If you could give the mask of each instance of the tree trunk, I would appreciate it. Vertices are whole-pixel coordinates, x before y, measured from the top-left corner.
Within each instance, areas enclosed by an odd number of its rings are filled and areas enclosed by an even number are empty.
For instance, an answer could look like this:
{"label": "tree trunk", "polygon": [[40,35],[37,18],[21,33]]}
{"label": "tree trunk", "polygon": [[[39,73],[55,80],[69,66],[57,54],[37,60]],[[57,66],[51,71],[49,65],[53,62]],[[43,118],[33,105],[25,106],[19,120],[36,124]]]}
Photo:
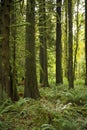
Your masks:
{"label": "tree trunk", "polygon": [[42,86],[47,86],[45,87],[49,86],[48,81],[48,75],[47,60],[47,45],[46,40],[47,42],[46,35],[46,13],[45,6],[46,8],[45,4],[45,0],[41,0],[43,1],[39,0],[39,31],[40,35],[39,33],[40,45],[40,83],[44,85]]}
{"label": "tree trunk", "polygon": [[3,38],[2,41],[2,83],[4,87],[4,89],[6,92],[8,96],[12,98],[11,88],[10,75],[10,64],[9,59],[10,55],[9,51],[10,53],[9,44],[10,29],[10,7],[11,3],[9,1],[5,0],[3,1],[1,1],[1,5],[2,9],[1,11],[3,14],[1,18],[1,25],[2,23],[1,30],[1,34]]}
{"label": "tree trunk", "polygon": [[56,84],[58,84],[63,83],[62,70],[62,49],[61,36],[61,3],[62,1],[61,0],[57,0],[56,3],[57,3],[57,7],[56,10],[57,14],[56,27]]}
{"label": "tree trunk", "polygon": [[66,0],[65,3],[65,33],[64,46],[64,63],[65,67],[63,68],[65,68],[64,73],[64,75],[67,79],[68,77],[68,25],[67,27],[68,22],[67,24],[68,18],[66,17],[68,17],[67,13],[68,15],[68,1]]}
{"label": "tree trunk", "polygon": [[85,84],[87,87],[87,0],[85,0],[85,57],[86,69],[85,80]]}
{"label": "tree trunk", "polygon": [[0,4],[0,100],[4,99],[3,98],[3,90],[2,77],[2,35],[1,31],[3,30],[1,30],[2,24],[2,6]]}
{"label": "tree trunk", "polygon": [[11,15],[11,26],[12,24],[11,31],[12,40],[11,47],[11,55],[12,53],[11,57],[12,55],[11,60],[12,60],[11,69],[10,71],[12,72],[10,72],[11,74],[10,78],[11,76],[11,81],[12,85],[11,83],[12,86],[11,86],[13,90],[13,100],[18,100],[19,99],[17,90],[16,85],[17,85],[16,80],[17,82],[17,78],[16,75],[17,77],[16,63],[16,35],[17,31],[15,26],[14,26],[16,23],[16,10],[15,12],[16,8],[14,1],[12,4],[11,11],[12,12]]}
{"label": "tree trunk", "polygon": [[31,1],[33,0],[27,0],[27,4],[26,17],[26,22],[27,22],[30,24],[26,26],[26,54],[25,69],[26,67],[25,74],[25,84],[24,97],[34,98],[35,99],[39,97],[40,96],[39,93],[37,82],[36,70],[36,66],[35,53],[35,0]]}
{"label": "tree trunk", "polygon": [[77,16],[76,20],[77,18],[76,23],[77,30],[76,37],[76,45],[74,58],[74,80],[76,76],[75,75],[77,62],[77,57],[78,45],[79,36],[79,32],[78,19],[79,19],[78,14],[79,2],[79,0],[77,0]]}
{"label": "tree trunk", "polygon": [[68,0],[68,18],[69,30],[68,34],[69,33],[68,39],[69,37],[68,42],[69,46],[68,44],[69,47],[69,52],[68,65],[68,74],[69,84],[69,88],[74,88],[74,83],[73,70],[73,38],[72,25],[72,0]]}

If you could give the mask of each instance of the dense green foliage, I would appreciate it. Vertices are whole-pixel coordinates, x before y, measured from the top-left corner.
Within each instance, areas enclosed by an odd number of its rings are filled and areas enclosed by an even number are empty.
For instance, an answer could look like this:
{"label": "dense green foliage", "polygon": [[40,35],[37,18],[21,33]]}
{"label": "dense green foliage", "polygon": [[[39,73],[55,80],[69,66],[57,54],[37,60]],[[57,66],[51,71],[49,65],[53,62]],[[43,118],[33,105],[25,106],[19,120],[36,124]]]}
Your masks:
{"label": "dense green foliage", "polygon": [[9,129],[18,130],[86,130],[87,126],[87,90],[84,86],[83,88],[83,81],[78,80],[78,81],[75,82],[75,89],[73,90],[68,90],[68,87],[67,82],[65,85],[61,85],[57,86],[53,85],[49,88],[39,88],[41,96],[41,98],[37,100],[24,98],[26,99],[24,99],[20,98],[20,100],[14,103],[13,103],[8,99],[5,100],[3,104],[1,101],[0,106],[0,130],[11,130]]}
{"label": "dense green foliage", "polygon": [[[68,5],[67,0],[62,1],[61,5],[54,0],[43,0],[42,5],[44,4],[43,9],[47,9],[39,13],[41,5],[40,0],[35,0],[36,4],[31,8],[32,0],[28,1],[29,3],[29,11],[30,12],[26,11],[27,2],[24,0],[20,1],[18,0],[14,4],[9,3],[9,9],[11,9],[10,5],[15,6],[13,10],[9,13],[6,12],[6,8],[0,9],[0,13],[6,17],[0,17],[0,24],[3,29],[4,33],[7,33],[4,29],[5,24],[4,21],[7,23],[6,15],[10,14],[9,19],[12,20],[12,18],[10,19],[10,15],[14,14],[16,19],[10,25],[11,29],[10,31],[8,27],[9,37],[7,37],[7,41],[9,40],[8,44],[4,41],[5,45],[6,45],[10,44],[7,50],[10,56],[8,59],[6,50],[2,43],[3,37],[2,29],[0,27],[0,98],[0,130],[87,130],[87,87],[84,85],[86,76],[86,72],[87,66],[86,68],[85,53],[85,24],[87,23],[84,16],[85,12],[85,2],[82,0],[72,0],[72,9],[71,13],[73,13],[73,18],[71,18],[73,23],[73,31],[72,29],[73,35],[72,39],[73,41],[73,45],[72,50],[73,48],[72,59],[74,64],[71,63],[74,73],[74,88],[69,89],[69,79],[71,76],[71,72],[68,76],[68,72],[70,65],[68,67],[68,58],[69,54],[68,50],[69,46],[68,40],[69,36],[68,35],[69,31],[68,24],[68,8],[67,10]],[[60,84],[56,85],[56,77],[60,79],[60,76],[56,76],[56,29],[60,30],[56,26],[56,19],[58,15],[59,20],[59,24],[61,24],[62,34],[62,51],[61,49],[62,57],[62,72],[60,73],[63,76],[64,84]],[[40,76],[40,70],[43,72],[44,69],[41,66],[40,61],[40,46],[42,46],[42,50],[46,49],[44,50],[47,54],[41,59],[43,62],[46,55],[47,55],[47,64],[46,68],[48,72],[48,76],[49,84],[47,88],[47,85],[41,87]],[[30,98],[24,98],[24,90],[26,82],[26,78],[27,76],[27,81],[32,82],[31,84],[27,86],[29,91],[26,90],[27,93],[31,95],[36,94],[35,89],[31,89],[37,87],[40,92],[40,96],[37,100]],[[31,15],[31,17],[35,15],[35,19],[31,19],[29,14],[29,21],[26,21],[26,16],[27,16],[26,12],[30,13],[32,8],[36,10]],[[31,69],[30,70],[27,75],[25,75],[26,69],[25,62],[26,64],[26,57],[30,58],[27,63],[27,69]],[[3,67],[2,61],[6,62],[7,58],[10,62],[7,69],[7,63],[4,63],[6,69],[2,69]],[[16,86],[19,97],[19,100],[16,101],[13,97],[18,96],[15,94]],[[57,14],[56,9],[57,7],[61,7],[61,15]],[[26,34],[28,39],[28,43],[30,42],[29,51],[26,45]],[[33,85],[35,80],[33,76],[35,76],[35,74],[38,81],[38,84]],[[10,72],[6,75],[6,83],[4,79],[4,75],[6,71]],[[35,67],[37,68],[33,71],[32,66],[35,61]],[[33,55],[32,46],[36,54],[37,56]],[[7,92],[3,91],[5,86],[8,90]],[[29,32],[26,32],[26,27],[29,27]],[[40,39],[40,35],[42,38],[43,43],[41,43]],[[42,15],[43,18],[41,22],[39,21]],[[31,29],[35,29],[33,35]],[[31,38],[35,40],[33,45]],[[6,96],[9,92],[9,90],[11,95]],[[45,43],[46,47],[41,45]],[[7,85],[9,79],[10,85]],[[4,50],[5,54],[3,57],[3,51]],[[33,75],[29,72],[34,72]],[[41,27],[43,31],[40,32]],[[36,60],[33,62],[34,57]],[[43,38],[43,32],[45,33]],[[45,36],[46,40],[43,40]],[[5,10],[6,14],[3,13]],[[8,25],[5,29],[7,30]],[[30,57],[34,56],[33,59]],[[10,99],[12,95],[12,100]],[[9,88],[11,85],[12,88]],[[3,26],[1,25],[3,22]],[[58,60],[59,62],[59,55]],[[61,16],[61,22],[60,20]],[[5,18],[5,20],[2,19]],[[31,35],[31,37],[28,36]],[[24,78],[24,80],[21,79]]]}

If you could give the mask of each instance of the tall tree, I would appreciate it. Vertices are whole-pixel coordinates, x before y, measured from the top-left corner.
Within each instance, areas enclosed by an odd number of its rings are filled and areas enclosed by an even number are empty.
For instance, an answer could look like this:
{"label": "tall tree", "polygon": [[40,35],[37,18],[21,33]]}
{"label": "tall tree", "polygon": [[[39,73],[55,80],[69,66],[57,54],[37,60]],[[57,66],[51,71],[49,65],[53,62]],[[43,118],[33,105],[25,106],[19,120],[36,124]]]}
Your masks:
{"label": "tall tree", "polygon": [[64,30],[64,75],[67,79],[68,77],[68,21],[67,23],[68,19],[68,0],[65,0],[64,3],[64,9],[65,19],[64,23],[65,21],[64,26],[65,29]]}
{"label": "tall tree", "polygon": [[85,56],[86,68],[85,80],[85,84],[87,87],[87,0],[85,0]]}
{"label": "tall tree", "polygon": [[56,23],[56,82],[57,84],[62,83],[63,83],[62,70],[62,49],[61,36],[61,6],[62,0],[56,0],[57,7],[56,10],[57,14]]}
{"label": "tall tree", "polygon": [[25,69],[26,67],[25,74],[25,84],[24,97],[35,98],[35,99],[39,97],[40,96],[39,93],[37,82],[36,70],[36,66],[35,53],[35,0],[27,0],[27,4],[26,15],[26,22],[30,23],[28,25],[27,23],[26,30],[26,54]]}
{"label": "tall tree", "polygon": [[2,74],[1,72],[2,76],[2,84],[3,88],[6,92],[8,96],[12,98],[11,84],[10,73],[10,60],[9,62],[10,56],[9,44],[10,32],[10,9],[11,1],[3,0],[5,1],[1,1],[1,11],[2,13],[0,21],[1,19],[1,25],[0,29],[1,28],[0,32],[2,36],[1,45],[2,43]]}
{"label": "tall tree", "polygon": [[40,45],[40,55],[39,53],[40,57],[40,83],[44,85],[45,86],[49,86],[48,81],[48,75],[47,60],[47,46],[46,31],[46,11],[45,7],[46,9],[45,0],[41,0],[43,1],[39,0],[39,31],[40,35],[39,33]]}
{"label": "tall tree", "polygon": [[73,37],[72,24],[72,0],[68,0],[68,24],[69,28],[68,37],[68,43],[69,51],[68,64],[68,76],[69,84],[69,88],[74,88],[74,83],[73,70]]}
{"label": "tall tree", "polygon": [[77,9],[76,22],[76,26],[77,30],[76,35],[76,45],[74,58],[74,77],[75,79],[75,74],[77,63],[77,56],[78,46],[79,34],[79,11],[78,13],[79,5],[79,0],[77,0]]}
{"label": "tall tree", "polygon": [[18,100],[19,98],[18,99],[17,86],[16,88],[17,82],[17,77],[16,62],[16,35],[17,33],[16,28],[15,24],[16,26],[16,6],[14,0],[11,5],[11,38],[12,36],[11,45],[11,64],[10,71],[11,83],[13,91],[13,100]]}
{"label": "tall tree", "polygon": [[2,22],[2,7],[0,2],[0,99],[3,99],[3,90],[2,77],[2,36],[1,32]]}

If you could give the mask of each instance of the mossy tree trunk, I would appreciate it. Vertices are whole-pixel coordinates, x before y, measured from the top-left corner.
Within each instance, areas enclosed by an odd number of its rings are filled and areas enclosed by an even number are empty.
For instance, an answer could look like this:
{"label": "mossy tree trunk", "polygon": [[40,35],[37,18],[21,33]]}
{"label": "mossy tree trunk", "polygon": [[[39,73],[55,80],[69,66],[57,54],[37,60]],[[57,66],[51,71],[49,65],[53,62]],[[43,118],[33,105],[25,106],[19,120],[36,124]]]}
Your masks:
{"label": "mossy tree trunk", "polygon": [[40,96],[39,93],[37,81],[36,70],[36,66],[35,51],[35,0],[27,0],[27,4],[26,15],[26,22],[30,23],[26,26],[26,54],[25,69],[26,69],[25,72],[25,84],[24,97],[34,98],[35,99],[39,97]]}
{"label": "mossy tree trunk", "polygon": [[73,70],[73,37],[72,24],[72,0],[68,0],[68,25],[69,29],[68,36],[68,50],[69,48],[68,52],[69,50],[68,64],[68,76],[69,84],[69,88],[74,88],[74,83]]}
{"label": "mossy tree trunk", "polygon": [[56,0],[57,7],[56,10],[57,14],[56,23],[56,84],[58,84],[63,83],[62,70],[62,49],[61,36],[61,5],[62,1],[60,0]]}
{"label": "mossy tree trunk", "polygon": [[4,99],[3,98],[3,90],[2,77],[2,35],[1,31],[2,23],[2,7],[0,2],[0,100]]}
{"label": "mossy tree trunk", "polygon": [[9,62],[10,56],[10,49],[9,45],[10,31],[10,6],[11,4],[9,0],[8,1],[6,0],[2,0],[1,3],[1,13],[2,11],[1,20],[1,25],[0,29],[1,27],[1,33],[0,31],[2,38],[1,42],[2,48],[2,74],[1,72],[2,76],[2,84],[3,88],[6,92],[8,96],[12,98],[12,91],[11,87],[10,72],[10,60]]}
{"label": "mossy tree trunk", "polygon": [[12,36],[11,45],[11,66],[10,70],[11,68],[10,72],[11,80],[11,85],[13,89],[13,100],[18,100],[19,99],[17,89],[16,85],[17,87],[17,72],[16,68],[17,70],[16,63],[16,36],[17,32],[16,28],[15,24],[16,26],[16,6],[14,2],[14,0],[11,5],[11,38]]}
{"label": "mossy tree trunk", "polygon": [[87,87],[87,0],[85,0],[85,56],[86,68],[85,80],[85,84]]}
{"label": "mossy tree trunk", "polygon": [[47,43],[46,32],[47,34],[46,29],[46,9],[45,0],[41,0],[43,1],[39,0],[39,32],[40,46],[40,55],[39,53],[40,59],[40,83],[43,84],[44,88],[45,87],[49,86],[48,79],[48,74],[47,59]]}
{"label": "mossy tree trunk", "polygon": [[79,36],[79,0],[77,0],[77,9],[76,22],[76,26],[77,30],[76,35],[76,45],[74,57],[74,80],[76,78],[76,74],[77,60],[77,54],[78,50]]}
{"label": "mossy tree trunk", "polygon": [[67,24],[68,18],[68,0],[66,0],[64,4],[65,10],[65,31],[64,35],[65,33],[64,44],[64,67],[65,65],[64,69],[65,67],[64,71],[64,75],[67,79],[68,77],[68,22]]}

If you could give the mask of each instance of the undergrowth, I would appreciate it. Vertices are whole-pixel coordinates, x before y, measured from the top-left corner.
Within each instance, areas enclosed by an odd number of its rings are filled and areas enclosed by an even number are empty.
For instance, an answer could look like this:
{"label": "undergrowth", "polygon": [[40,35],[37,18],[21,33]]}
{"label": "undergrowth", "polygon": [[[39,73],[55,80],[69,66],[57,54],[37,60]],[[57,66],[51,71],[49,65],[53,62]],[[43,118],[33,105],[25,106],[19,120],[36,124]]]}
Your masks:
{"label": "undergrowth", "polygon": [[86,130],[87,128],[87,88],[84,87],[80,82],[76,82],[75,87],[75,89],[69,90],[68,89],[67,84],[63,85],[57,85],[59,86],[53,85],[51,85],[50,88],[40,88],[41,99],[37,100],[25,98],[20,98],[20,100],[14,103],[11,102],[10,99],[6,99],[3,103],[0,103],[0,130]]}

